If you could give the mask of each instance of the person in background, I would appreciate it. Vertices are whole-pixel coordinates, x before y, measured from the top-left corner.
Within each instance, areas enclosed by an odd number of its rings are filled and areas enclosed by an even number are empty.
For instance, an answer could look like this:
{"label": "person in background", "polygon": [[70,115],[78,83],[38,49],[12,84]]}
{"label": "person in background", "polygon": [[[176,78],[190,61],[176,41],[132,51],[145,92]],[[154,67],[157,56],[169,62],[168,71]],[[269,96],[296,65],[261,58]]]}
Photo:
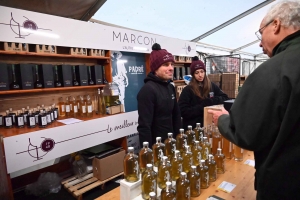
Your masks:
{"label": "person in background", "polygon": [[144,141],[149,142],[150,148],[156,141],[156,137],[161,137],[163,143],[169,132],[172,132],[174,138],[178,134],[181,127],[181,118],[179,109],[176,98],[175,88],[171,81],[173,77],[174,67],[174,56],[166,50],[161,48],[159,44],[155,43],[152,47],[152,51],[150,55],[150,65],[151,71],[144,80],[145,84],[140,90],[137,96],[138,106],[138,125],[137,129],[139,134],[141,148]]}
{"label": "person in background", "polygon": [[196,56],[194,56],[190,68],[192,78],[189,84],[183,89],[178,102],[181,111],[183,128],[186,130],[188,125],[190,125],[194,128],[196,125],[196,123],[201,123],[203,126],[203,115],[204,107],[209,106],[221,104],[225,101],[229,99],[228,97],[217,85],[210,81],[206,74],[206,68],[203,62]]}
{"label": "person in background", "polygon": [[213,121],[218,124],[219,130],[222,135],[229,140],[242,148],[254,151],[256,173],[255,174],[255,186],[258,200],[268,200],[299,199],[300,183],[300,111],[300,55],[300,1],[289,0],[287,1],[280,1],[271,8],[261,22],[259,30],[255,33],[261,41],[260,46],[263,50],[270,58],[262,64],[249,75],[233,104],[229,113],[224,110],[220,111],[208,110],[213,116]]}

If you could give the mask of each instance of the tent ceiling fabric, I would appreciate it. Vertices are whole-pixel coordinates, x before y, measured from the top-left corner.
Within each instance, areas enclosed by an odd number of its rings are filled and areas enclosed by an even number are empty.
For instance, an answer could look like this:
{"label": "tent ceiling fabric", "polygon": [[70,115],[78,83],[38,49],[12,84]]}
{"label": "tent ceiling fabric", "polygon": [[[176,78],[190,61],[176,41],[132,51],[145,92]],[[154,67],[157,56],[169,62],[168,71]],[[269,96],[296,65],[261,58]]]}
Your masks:
{"label": "tent ceiling fabric", "polygon": [[107,0],[0,0],[0,5],[3,6],[15,8],[32,11],[42,13],[63,17],[75,19],[79,20],[88,21]]}

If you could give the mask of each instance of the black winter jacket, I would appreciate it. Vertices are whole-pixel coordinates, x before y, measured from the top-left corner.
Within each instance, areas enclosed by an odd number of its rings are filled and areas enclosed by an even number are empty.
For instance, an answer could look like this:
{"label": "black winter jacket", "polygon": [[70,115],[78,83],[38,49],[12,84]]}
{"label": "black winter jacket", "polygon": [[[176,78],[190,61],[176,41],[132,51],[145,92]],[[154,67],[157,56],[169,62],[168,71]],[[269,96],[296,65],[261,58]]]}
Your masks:
{"label": "black winter jacket", "polygon": [[173,133],[174,139],[178,133],[181,126],[181,118],[179,108],[177,103],[175,89],[173,85],[169,82],[164,82],[152,73],[150,72],[144,81],[145,85],[142,87],[137,96],[138,106],[138,112],[139,116],[138,121],[139,124],[137,128],[139,135],[141,148],[144,141],[148,141],[150,148],[156,141],[156,137],[161,137],[163,142],[169,132]]}
{"label": "black winter jacket", "polygon": [[[229,99],[227,95],[215,84],[211,81],[211,87],[210,92],[214,92],[214,97],[210,98],[211,97],[205,97],[207,98],[203,100],[199,97],[194,94],[190,85],[188,85],[183,89],[178,101],[181,113],[182,118],[184,119],[182,121],[183,127],[186,131],[187,130],[187,126],[190,125],[194,128],[196,127],[196,123],[201,123],[201,126],[203,126],[203,115],[204,107],[209,106],[215,105],[222,104],[224,101]],[[201,91],[202,89],[203,88],[199,86]]]}
{"label": "black winter jacket", "polygon": [[254,151],[256,172],[255,175],[255,184],[258,200],[274,200],[299,199],[300,183],[300,31],[299,31],[287,37],[272,50],[274,56],[259,66],[254,72],[249,75],[230,110],[230,115],[221,115],[218,121],[218,126],[220,131],[224,137],[241,147],[247,149]]}

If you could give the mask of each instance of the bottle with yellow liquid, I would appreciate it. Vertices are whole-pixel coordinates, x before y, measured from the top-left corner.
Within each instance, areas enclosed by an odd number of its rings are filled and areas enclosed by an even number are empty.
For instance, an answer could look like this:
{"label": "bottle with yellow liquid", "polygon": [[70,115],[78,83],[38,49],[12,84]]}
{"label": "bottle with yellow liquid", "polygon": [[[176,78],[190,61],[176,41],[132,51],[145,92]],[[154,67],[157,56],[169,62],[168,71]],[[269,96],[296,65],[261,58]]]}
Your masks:
{"label": "bottle with yellow liquid", "polygon": [[216,158],[217,172],[218,174],[222,174],[225,173],[225,157],[222,153],[222,149],[220,148],[218,148],[217,151],[217,153],[215,157]]}
{"label": "bottle with yellow liquid", "polygon": [[187,142],[187,137],[184,133],[184,129],[180,129],[179,131],[180,131],[178,135],[176,137],[176,149],[180,151],[181,155],[183,153],[185,146]]}
{"label": "bottle with yellow liquid", "polygon": [[195,141],[195,145],[192,148],[193,161],[193,165],[198,166],[200,163],[202,158],[201,155],[202,149],[199,144],[199,141]]}
{"label": "bottle with yellow liquid", "polygon": [[203,147],[204,147],[202,153],[203,151],[202,158],[205,160],[209,159],[208,158],[209,153],[210,155],[211,149],[211,144],[209,142],[207,137],[203,137],[204,142]]}
{"label": "bottle with yellow liquid", "polygon": [[139,157],[134,154],[134,147],[128,147],[128,152],[124,159],[123,163],[124,167],[124,179],[128,182],[137,182],[139,179],[139,173],[138,158]]}
{"label": "bottle with yellow liquid", "polygon": [[78,115],[78,106],[76,100],[76,98],[75,97],[71,97],[72,105],[72,111],[73,117],[77,117]]}
{"label": "bottle with yellow liquid", "polygon": [[149,195],[149,197],[150,195],[149,200],[157,200],[156,193],[154,192],[150,192]]}
{"label": "bottle with yellow liquid", "polygon": [[243,154],[244,150],[236,145],[234,145],[234,160],[237,161],[243,161]]}
{"label": "bottle with yellow liquid", "polygon": [[165,145],[165,157],[166,155],[169,159],[170,161],[173,157],[176,149],[176,141],[173,137],[173,133],[168,133],[168,137],[165,141],[164,143]]}
{"label": "bottle with yellow liquid", "polygon": [[172,172],[172,180],[175,181],[180,177],[180,174],[183,170],[183,158],[182,158],[179,150],[175,150],[175,152],[174,157],[173,157],[171,162]]}
{"label": "bottle with yellow liquid", "polygon": [[223,149],[223,153],[226,159],[231,159],[233,155],[233,151],[232,153],[233,148],[233,144],[225,138],[222,136],[222,142],[223,146],[222,144]]}
{"label": "bottle with yellow liquid", "polygon": [[65,102],[64,101],[62,96],[61,98],[60,96],[58,105],[59,109],[59,116],[62,117],[66,116]]}
{"label": "bottle with yellow liquid", "polygon": [[207,165],[206,164],[205,160],[202,159],[199,166],[198,165],[198,170],[200,174],[201,185],[201,189],[205,189],[209,187],[209,170]]}
{"label": "bottle with yellow liquid", "polygon": [[87,117],[92,117],[93,115],[93,111],[92,100],[90,96],[91,95],[87,95],[86,97],[86,101],[87,113]]}
{"label": "bottle with yellow liquid", "polygon": [[187,178],[187,174],[185,172],[181,172],[180,177],[176,182],[176,199],[181,200],[190,200],[190,182]]}
{"label": "bottle with yellow liquid", "polygon": [[80,110],[82,110],[80,108],[81,96],[77,96],[76,99],[77,106],[79,114],[80,112],[81,114]]}
{"label": "bottle with yellow liquid", "polygon": [[183,171],[187,173],[190,171],[193,161],[193,156],[189,146],[185,146],[185,151],[183,153]]}
{"label": "bottle with yellow liquid", "polygon": [[69,97],[66,97],[65,104],[65,109],[66,117],[71,117],[71,109],[70,104]]}
{"label": "bottle with yellow liquid", "polygon": [[201,127],[200,128],[201,124],[202,123],[196,123],[196,126],[193,131],[195,132],[195,140],[199,140],[200,133]]}
{"label": "bottle with yellow liquid", "polygon": [[192,147],[194,145],[194,141],[196,140],[195,136],[195,132],[192,130],[192,126],[190,125],[189,124],[187,131],[185,133],[187,136],[187,142],[188,146]]}
{"label": "bottle with yellow liquid", "polygon": [[189,173],[188,174],[188,178],[190,181],[190,187],[191,197],[196,197],[200,195],[200,175],[198,171],[196,169],[198,168],[194,165],[190,167],[192,168],[191,169]]}
{"label": "bottle with yellow liquid", "polygon": [[212,147],[212,154],[215,155],[217,154],[217,149],[220,148],[221,148],[222,142],[221,138],[222,139],[220,132],[219,134],[219,132],[217,127],[213,127],[212,136],[213,134],[212,142],[213,140]]}
{"label": "bottle with yellow liquid", "polygon": [[216,180],[217,176],[217,170],[216,161],[214,160],[214,156],[211,154],[209,154],[209,158],[207,162],[208,167],[209,171],[209,180],[210,182],[214,182]]}
{"label": "bottle with yellow liquid", "polygon": [[151,149],[149,147],[149,143],[147,142],[143,142],[143,148],[140,150],[139,155],[139,160],[140,172],[143,173],[146,169],[146,165],[149,164],[153,164],[153,153]]}
{"label": "bottle with yellow liquid", "polygon": [[161,200],[175,200],[176,198],[176,193],[175,189],[172,188],[172,183],[168,181],[167,183],[166,181],[166,188],[162,189],[161,194]]}
{"label": "bottle with yellow liquid", "polygon": [[86,105],[84,99],[84,97],[82,96],[80,96],[80,116],[82,117],[86,117],[87,116],[87,112]]}
{"label": "bottle with yellow liquid", "polygon": [[171,181],[172,172],[171,165],[169,161],[167,156],[163,156],[162,162],[159,166],[158,171],[157,181],[158,187],[162,189],[166,187],[166,182]]}
{"label": "bottle with yellow liquid", "polygon": [[106,107],[104,98],[103,94],[103,90],[98,89],[98,98],[97,96],[98,100],[98,113],[103,115],[106,114]]}
{"label": "bottle with yellow liquid", "polygon": [[156,143],[152,145],[154,160],[154,166],[157,167],[158,167],[159,164],[162,160],[163,155],[165,151],[165,143],[164,145],[161,141],[161,137],[156,137]]}
{"label": "bottle with yellow liquid", "polygon": [[142,176],[142,184],[141,182],[142,188],[142,198],[145,199],[149,199],[150,197],[150,192],[154,192],[157,193],[157,174],[153,169],[153,165],[151,164],[147,164],[146,169]]}

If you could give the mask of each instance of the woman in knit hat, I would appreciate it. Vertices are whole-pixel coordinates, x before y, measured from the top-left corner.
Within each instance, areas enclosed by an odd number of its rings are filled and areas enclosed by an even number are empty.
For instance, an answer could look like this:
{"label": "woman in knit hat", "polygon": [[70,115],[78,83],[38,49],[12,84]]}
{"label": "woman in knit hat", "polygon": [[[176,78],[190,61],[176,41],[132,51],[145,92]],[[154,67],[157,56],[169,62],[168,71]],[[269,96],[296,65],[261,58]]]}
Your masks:
{"label": "woman in knit hat", "polygon": [[206,74],[206,68],[203,62],[195,55],[192,60],[190,67],[190,71],[192,76],[190,83],[184,88],[179,98],[178,104],[180,108],[182,119],[183,128],[186,130],[188,125],[190,125],[194,128],[196,125],[196,123],[201,123],[203,126],[203,115],[204,107],[213,105],[222,104],[224,101],[229,99],[228,97],[217,85],[210,81]]}
{"label": "woman in knit hat", "polygon": [[157,137],[161,137],[162,142],[168,137],[167,133],[172,132],[174,138],[181,127],[181,118],[179,109],[176,98],[175,88],[171,83],[171,79],[173,78],[174,66],[174,56],[166,50],[161,48],[159,44],[155,43],[152,47],[152,51],[150,55],[150,65],[151,71],[144,80],[145,84],[141,89],[137,95],[138,107],[138,112],[139,116],[137,129],[139,133],[140,143],[141,148],[143,142],[149,142],[150,148],[155,142]]}

